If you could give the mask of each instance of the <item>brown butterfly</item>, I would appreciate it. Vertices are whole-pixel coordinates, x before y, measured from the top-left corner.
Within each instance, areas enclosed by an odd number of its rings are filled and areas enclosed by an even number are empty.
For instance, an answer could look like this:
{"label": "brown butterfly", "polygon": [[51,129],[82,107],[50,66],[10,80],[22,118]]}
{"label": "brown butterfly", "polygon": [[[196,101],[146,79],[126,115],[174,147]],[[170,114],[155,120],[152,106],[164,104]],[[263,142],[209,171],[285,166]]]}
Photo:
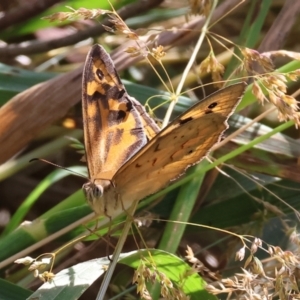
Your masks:
{"label": "brown butterfly", "polygon": [[227,120],[239,103],[245,88],[245,83],[239,83],[220,90],[194,105],[161,131],[137,100],[129,96],[120,78],[110,57],[100,45],[94,45],[88,54],[84,67],[82,95],[84,138],[87,163],[90,181],[82,186],[88,202],[96,213],[111,217],[131,206],[134,201],[140,200],[151,194],[155,193],[168,185],[170,181],[176,179],[185,172],[187,168],[201,161],[215,144],[218,143],[223,133],[228,127]]}

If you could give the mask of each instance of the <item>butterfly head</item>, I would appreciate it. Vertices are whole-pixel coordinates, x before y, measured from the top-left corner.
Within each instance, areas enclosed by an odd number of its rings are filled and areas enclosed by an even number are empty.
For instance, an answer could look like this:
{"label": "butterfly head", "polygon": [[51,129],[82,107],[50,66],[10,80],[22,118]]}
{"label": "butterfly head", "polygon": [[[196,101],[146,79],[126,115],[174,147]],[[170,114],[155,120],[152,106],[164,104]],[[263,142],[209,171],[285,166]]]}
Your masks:
{"label": "butterfly head", "polygon": [[86,183],[85,183],[82,188],[84,192],[86,198],[89,204],[92,208],[95,207],[95,203],[103,196],[104,190],[102,185],[90,181]]}
{"label": "butterfly head", "polygon": [[113,200],[109,203],[114,203],[113,199],[117,199],[117,192],[115,186],[111,180],[101,179],[94,179],[84,184],[82,188],[88,203],[97,215],[105,215],[111,218],[112,212],[116,206],[112,204],[112,207],[107,204],[108,199]]}

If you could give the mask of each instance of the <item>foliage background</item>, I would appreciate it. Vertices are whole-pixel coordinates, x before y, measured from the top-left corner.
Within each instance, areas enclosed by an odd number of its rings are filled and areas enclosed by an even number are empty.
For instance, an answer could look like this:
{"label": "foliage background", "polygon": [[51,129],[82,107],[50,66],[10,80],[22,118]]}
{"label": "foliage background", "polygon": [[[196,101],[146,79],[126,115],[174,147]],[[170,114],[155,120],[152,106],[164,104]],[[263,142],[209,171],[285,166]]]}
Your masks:
{"label": "foliage background", "polygon": [[[111,9],[107,1],[43,1],[43,6],[32,0],[23,2],[13,1],[2,1],[0,8],[3,14],[0,20],[0,102],[2,106],[0,110],[0,163],[0,187],[1,199],[0,224],[2,231],[0,246],[1,277],[6,280],[0,282],[7,292],[4,299],[17,299],[16,294],[22,299],[31,293],[21,289],[16,293],[16,286],[34,290],[41,284],[26,269],[10,263],[23,255],[17,252],[24,250],[33,257],[52,251],[86,230],[77,221],[91,213],[80,189],[85,180],[62,170],[54,170],[53,166],[39,162],[28,163],[33,157],[42,157],[54,163],[84,174],[84,164],[79,161],[82,155],[69,146],[70,142],[65,135],[82,140],[81,105],[81,73],[86,54],[93,43],[100,43],[108,49],[122,77],[127,79],[126,84],[129,93],[144,103],[153,95],[166,93],[166,89],[148,64],[138,56],[133,57],[123,51],[133,43],[122,34],[107,32],[102,25],[111,26],[105,15],[94,20],[81,18],[52,23],[41,18],[57,12],[73,12],[66,7],[91,9],[96,8]],[[168,219],[175,202],[184,203],[177,216],[184,215],[187,195],[192,195],[196,203],[190,213],[184,217],[192,223],[226,229],[238,234],[250,234],[261,238],[270,244],[293,250],[292,245],[287,238],[298,224],[297,213],[299,206],[299,132],[290,122],[281,128],[274,113],[251,127],[220,149],[214,152],[214,157],[220,157],[275,129],[278,133],[238,156],[233,155],[228,163],[236,168],[222,167],[227,176],[214,169],[207,173],[202,181],[190,172],[194,182],[179,189],[173,190],[156,205],[147,206],[147,210],[155,214],[155,218]],[[211,23],[217,22],[210,30],[236,43],[264,52],[282,49],[298,52],[299,46],[299,14],[300,4],[295,1],[218,1]],[[200,2],[164,1],[112,1],[113,6],[131,29],[136,29],[139,35],[151,35],[157,39],[157,44],[165,47],[167,54],[162,60],[174,87],[178,85],[204,22],[199,13]],[[240,271],[241,264],[231,262],[235,252],[241,245],[238,240],[220,231],[209,230],[196,225],[185,228],[183,237],[175,235],[177,227],[165,228],[165,222],[153,222],[151,227],[140,231],[149,248],[155,247],[174,253],[167,245],[176,244],[181,237],[177,254],[183,258],[187,244],[198,250],[197,256],[213,271],[218,270],[229,276]],[[90,237],[90,241],[80,242],[64,250],[56,258],[55,273],[62,269],[93,258],[106,257],[108,251],[105,240]],[[271,106],[267,103],[264,107],[256,103],[249,87],[242,102],[243,110],[231,122],[231,132],[242,126]],[[197,55],[197,63],[185,80],[184,90],[200,86],[200,80],[204,83],[211,82],[211,75],[199,73],[199,63],[208,55],[210,48],[205,42]],[[109,295],[120,293],[124,286],[130,286],[132,276],[130,267],[118,266]],[[192,102],[212,92],[215,88],[210,85],[205,90],[198,88],[180,98],[174,114],[184,111]],[[231,59],[231,53],[215,42],[213,48],[218,60],[226,66],[225,76],[235,64]],[[275,60],[275,64],[281,71],[290,72],[299,68],[299,61],[280,56]],[[136,242],[131,234],[126,241],[124,253],[146,246],[140,241]],[[100,282],[96,281],[93,287],[88,289],[80,299],[88,299],[97,293]],[[298,89],[299,82],[288,82],[290,94]],[[167,104],[154,113],[157,117],[163,118]],[[15,230],[23,220],[36,221],[32,224]],[[167,244],[158,243],[163,233],[167,236]],[[201,275],[208,281],[216,281],[206,273]],[[114,244],[119,237],[116,231],[110,242]],[[149,103],[154,107],[162,99],[155,99]],[[239,169],[247,171],[251,176],[246,177]],[[262,261],[266,255],[262,252],[258,256]],[[39,243],[39,248],[28,248]],[[106,226],[99,234],[107,232]],[[52,236],[59,231],[59,238]]]}

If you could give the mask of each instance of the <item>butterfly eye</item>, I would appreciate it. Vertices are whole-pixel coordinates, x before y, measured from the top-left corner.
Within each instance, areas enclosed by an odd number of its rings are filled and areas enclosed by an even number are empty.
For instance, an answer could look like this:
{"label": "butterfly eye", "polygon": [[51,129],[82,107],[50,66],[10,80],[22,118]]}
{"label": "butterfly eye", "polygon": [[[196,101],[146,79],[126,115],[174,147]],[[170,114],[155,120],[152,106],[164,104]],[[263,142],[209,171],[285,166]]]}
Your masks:
{"label": "butterfly eye", "polygon": [[86,197],[86,198],[90,203],[94,203],[94,201],[96,201],[100,198],[102,197],[103,193],[103,188],[101,185],[97,185],[92,182],[87,182],[89,183],[85,183],[82,188]]}
{"label": "butterfly eye", "polygon": [[93,184],[93,189],[92,194],[93,192],[93,197],[97,199],[101,198],[103,195],[103,187],[100,185]]}

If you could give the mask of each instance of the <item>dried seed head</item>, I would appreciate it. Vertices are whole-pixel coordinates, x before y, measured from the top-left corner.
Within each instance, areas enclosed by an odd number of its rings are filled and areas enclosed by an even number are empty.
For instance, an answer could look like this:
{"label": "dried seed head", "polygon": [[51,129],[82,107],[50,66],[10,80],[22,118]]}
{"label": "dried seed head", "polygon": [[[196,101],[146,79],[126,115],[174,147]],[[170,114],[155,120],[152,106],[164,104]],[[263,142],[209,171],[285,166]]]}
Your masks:
{"label": "dried seed head", "polygon": [[[269,94],[269,101],[256,81],[253,85],[253,93],[262,104],[265,100],[270,102],[277,108],[278,112],[278,119],[281,121],[294,120],[296,128],[300,123],[300,117],[299,106],[297,100],[293,97],[286,94],[287,87],[286,86],[287,79],[285,74],[274,73],[265,75],[259,80],[261,84],[265,88],[265,92]],[[278,209],[276,209],[277,213],[282,214]],[[272,208],[275,210],[275,207]]]}
{"label": "dried seed head", "polygon": [[293,81],[297,81],[299,77],[300,73],[300,69],[296,69],[298,70],[292,71],[290,72],[285,74],[287,77],[288,78]]}
{"label": "dried seed head", "polygon": [[126,25],[126,24],[118,15],[114,14],[109,14],[109,22],[113,24],[113,27],[115,32],[125,34],[126,36],[127,37],[132,40],[138,40],[139,38],[139,36]]}
{"label": "dried seed head", "polygon": [[244,267],[245,268],[247,268],[250,263],[251,263],[253,256],[254,255],[249,255],[245,262]]}
{"label": "dried seed head", "polygon": [[255,274],[264,275],[264,271],[263,266],[261,262],[257,257],[253,257],[253,263],[252,267],[254,275]]}
{"label": "dried seed head", "polygon": [[267,101],[267,99],[262,91],[262,90],[256,80],[255,82],[254,80],[253,85],[252,92],[254,96],[258,99],[261,104],[263,104],[266,99]]}
{"label": "dried seed head", "polygon": [[49,20],[50,22],[59,21],[61,22],[64,21],[71,19],[72,19],[72,18],[74,14],[70,12],[58,12],[54,13],[48,16],[43,17],[40,19]]}
{"label": "dried seed head", "polygon": [[161,46],[155,47],[157,48],[152,48],[152,49],[151,53],[156,60],[160,61],[162,57],[164,57],[166,53],[164,51],[164,47],[160,45]]}
{"label": "dried seed head", "polygon": [[36,279],[39,275],[39,272],[36,268],[36,270],[34,270],[33,274]]}
{"label": "dried seed head", "polygon": [[189,0],[190,12],[193,15],[201,15],[208,16],[208,15],[211,10],[212,4],[212,0]]}
{"label": "dried seed head", "polygon": [[210,73],[212,74],[212,78],[215,83],[217,83],[223,80],[222,74],[223,75],[225,69],[223,65],[220,63],[218,61],[215,56],[213,52],[211,52],[201,63],[199,67],[199,72],[202,73]]}
{"label": "dried seed head", "polygon": [[266,72],[270,72],[274,70],[274,65],[271,59],[267,56],[263,54],[261,54],[259,59],[258,61],[263,68]]}
{"label": "dried seed head", "polygon": [[30,271],[37,270],[41,271],[45,269],[51,262],[51,258],[44,258],[33,262],[28,269]]}
{"label": "dried seed head", "polygon": [[272,246],[268,246],[268,252],[272,257],[274,253]]}
{"label": "dried seed head", "polygon": [[131,57],[136,57],[140,55],[141,54],[141,50],[139,48],[135,47],[128,47],[125,51],[125,52],[129,53]]}
{"label": "dried seed head", "polygon": [[21,258],[14,261],[15,263],[20,264],[28,265],[34,262],[36,260],[28,256],[27,257]]}
{"label": "dried seed head", "polygon": [[185,257],[189,262],[193,264],[198,262],[198,260],[194,255],[192,248],[187,245],[187,249],[186,251],[187,255]]}
{"label": "dried seed head", "polygon": [[111,11],[99,9],[92,9],[80,8],[76,11],[75,11],[77,15],[83,17],[85,19],[93,19],[97,18],[102,15],[111,13]]}
{"label": "dried seed head", "polygon": [[242,261],[244,259],[245,255],[245,246],[241,248],[240,247],[239,251],[236,252],[235,259],[236,260]]}
{"label": "dried seed head", "polygon": [[47,271],[43,273],[38,276],[40,280],[42,280],[44,282],[51,282],[55,276],[55,274],[51,272],[49,272]]}
{"label": "dried seed head", "polygon": [[274,70],[274,66],[272,61],[269,56],[264,54],[260,54],[258,51],[248,48],[245,47],[240,49],[243,55],[243,62],[245,66],[245,69],[251,73],[255,72],[254,71],[252,64],[253,62],[257,62],[263,69],[266,72],[270,72]]}
{"label": "dried seed head", "polygon": [[164,276],[166,275],[162,273],[158,274],[160,275],[162,281],[161,282],[163,285],[169,288],[173,288],[173,284],[171,280],[166,276]]}
{"label": "dried seed head", "polygon": [[51,21],[49,22],[56,21],[64,21],[68,20],[85,19],[93,19],[97,18],[102,15],[106,14],[110,14],[114,12],[112,12],[107,10],[97,9],[93,9],[79,8],[78,10],[74,10],[72,7],[66,6],[73,12],[58,12],[41,18],[44,19]]}
{"label": "dried seed head", "polygon": [[297,232],[295,228],[292,228],[292,231],[289,236],[290,241],[295,244],[299,246],[300,244],[299,234]]}
{"label": "dried seed head", "polygon": [[253,254],[257,252],[258,247],[261,247],[262,246],[262,242],[261,239],[257,238],[255,238],[251,246],[251,253]]}

